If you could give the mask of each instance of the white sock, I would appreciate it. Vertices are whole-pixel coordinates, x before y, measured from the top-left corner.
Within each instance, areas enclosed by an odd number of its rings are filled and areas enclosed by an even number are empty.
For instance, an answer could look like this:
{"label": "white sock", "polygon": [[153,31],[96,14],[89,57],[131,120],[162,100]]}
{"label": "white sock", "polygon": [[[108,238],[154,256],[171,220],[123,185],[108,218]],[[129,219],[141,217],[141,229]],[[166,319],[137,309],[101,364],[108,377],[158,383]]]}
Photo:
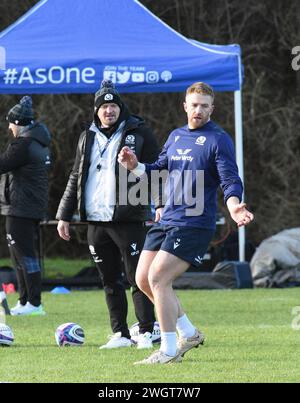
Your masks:
{"label": "white sock", "polygon": [[0,294],[0,302],[1,302],[6,299],[6,295],[4,291],[1,291]]}
{"label": "white sock", "polygon": [[177,346],[176,344],[177,344],[176,332],[161,332],[161,343],[160,352],[161,350],[164,354],[175,357],[176,354]]}
{"label": "white sock", "polygon": [[186,338],[194,336],[196,328],[195,330],[195,328],[188,318],[186,314],[184,314],[184,315],[177,319],[176,328],[178,332],[181,337]]}

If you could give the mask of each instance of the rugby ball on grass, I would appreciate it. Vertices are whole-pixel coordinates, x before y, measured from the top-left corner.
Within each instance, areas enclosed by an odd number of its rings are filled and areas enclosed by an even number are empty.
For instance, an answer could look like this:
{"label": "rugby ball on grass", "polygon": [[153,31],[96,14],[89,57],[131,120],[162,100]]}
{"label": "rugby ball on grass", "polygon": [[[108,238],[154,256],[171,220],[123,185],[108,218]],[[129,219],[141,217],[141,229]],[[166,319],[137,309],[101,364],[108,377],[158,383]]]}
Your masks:
{"label": "rugby ball on grass", "polygon": [[1,323],[0,324],[0,346],[9,346],[13,343],[14,339],[14,337],[13,333],[11,329],[8,325]]}
{"label": "rugby ball on grass", "polygon": [[77,324],[75,323],[65,323],[61,325],[56,329],[55,336],[56,342],[58,346],[81,346],[84,342],[85,337],[83,329]]}

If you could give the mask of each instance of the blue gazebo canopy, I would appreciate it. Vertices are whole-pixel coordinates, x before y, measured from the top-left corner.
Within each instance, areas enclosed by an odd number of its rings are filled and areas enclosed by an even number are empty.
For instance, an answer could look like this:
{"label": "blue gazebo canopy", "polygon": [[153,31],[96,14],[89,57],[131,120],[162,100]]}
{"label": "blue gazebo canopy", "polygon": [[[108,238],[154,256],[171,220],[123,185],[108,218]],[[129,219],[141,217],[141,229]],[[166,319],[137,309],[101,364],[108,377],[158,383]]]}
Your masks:
{"label": "blue gazebo canopy", "polygon": [[136,0],[41,0],[23,16],[0,34],[0,93],[75,93],[94,92],[99,86],[99,82],[104,78],[112,79],[116,84],[120,92],[166,92],[181,91],[195,81],[204,81],[212,85],[215,91],[233,91],[241,89],[241,81],[240,47],[236,45],[219,46],[202,43],[188,39],[175,31],[163,22]]}

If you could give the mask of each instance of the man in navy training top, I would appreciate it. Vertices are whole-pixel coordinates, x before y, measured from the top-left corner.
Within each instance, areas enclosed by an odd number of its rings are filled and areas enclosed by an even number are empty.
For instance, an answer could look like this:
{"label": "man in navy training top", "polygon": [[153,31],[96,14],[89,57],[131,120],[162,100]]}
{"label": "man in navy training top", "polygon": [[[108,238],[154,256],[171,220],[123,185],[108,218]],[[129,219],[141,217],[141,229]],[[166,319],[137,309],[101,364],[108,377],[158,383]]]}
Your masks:
{"label": "man in navy training top", "polygon": [[[214,96],[213,89],[205,83],[199,82],[190,86],[186,92],[184,107],[187,114],[188,124],[173,131],[164,146],[156,162],[151,164],[140,164],[134,153],[127,147],[123,147],[119,154],[118,162],[142,179],[156,171],[168,170],[170,176],[173,171],[179,172],[183,180],[181,192],[185,194],[187,190],[198,193],[197,174],[203,172],[204,188],[202,190],[203,208],[197,211],[191,203],[186,203],[186,196],[180,204],[172,199],[174,188],[169,190],[169,198],[165,206],[159,223],[155,224],[148,233],[142,253],[140,257],[136,274],[136,280],[139,288],[154,302],[161,331],[161,347],[147,358],[135,364],[162,364],[170,362],[180,362],[186,352],[204,343],[204,334],[193,325],[184,312],[172,286],[173,281],[188,269],[189,265],[200,266],[202,258],[214,234],[216,218],[217,189],[220,185],[224,194],[224,199],[232,219],[236,222],[238,227],[249,224],[255,216],[247,210],[242,200],[243,187],[235,160],[233,143],[229,135],[221,128],[209,119],[214,109]],[[192,179],[190,185],[184,182],[186,172],[192,172]],[[200,196],[196,194],[196,204]],[[179,336],[177,341],[176,330]]]}

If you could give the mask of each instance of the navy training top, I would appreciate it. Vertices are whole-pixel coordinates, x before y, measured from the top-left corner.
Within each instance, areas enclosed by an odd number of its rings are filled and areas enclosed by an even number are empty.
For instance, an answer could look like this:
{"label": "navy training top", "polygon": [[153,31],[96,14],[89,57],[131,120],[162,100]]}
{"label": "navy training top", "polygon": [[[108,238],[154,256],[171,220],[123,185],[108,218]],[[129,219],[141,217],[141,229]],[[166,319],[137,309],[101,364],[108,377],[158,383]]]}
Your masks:
{"label": "navy training top", "polygon": [[203,126],[197,129],[189,129],[187,125],[172,131],[163,148],[156,162],[149,164],[145,164],[146,172],[148,177],[158,170],[168,170],[168,177],[165,195],[165,204],[160,223],[166,225],[185,226],[214,229],[216,225],[217,190],[220,185],[224,194],[224,203],[230,196],[235,196],[242,200],[243,187],[242,182],[238,174],[238,169],[236,164],[233,143],[231,138],[223,129],[210,120]]}

